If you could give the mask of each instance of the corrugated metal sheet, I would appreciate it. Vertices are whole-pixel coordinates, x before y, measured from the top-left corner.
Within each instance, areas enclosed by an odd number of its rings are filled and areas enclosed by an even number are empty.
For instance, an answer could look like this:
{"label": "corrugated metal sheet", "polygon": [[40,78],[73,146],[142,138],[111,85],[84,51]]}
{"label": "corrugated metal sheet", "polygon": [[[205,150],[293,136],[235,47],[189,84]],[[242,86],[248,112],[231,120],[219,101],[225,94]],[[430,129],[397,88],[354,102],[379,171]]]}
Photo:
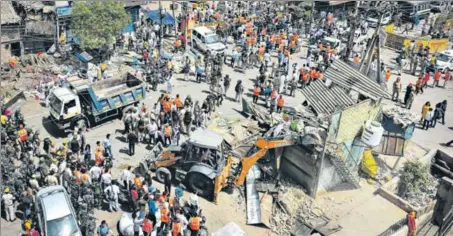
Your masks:
{"label": "corrugated metal sheet", "polygon": [[331,80],[335,84],[346,89],[356,91],[363,95],[368,97],[374,100],[378,100],[380,98],[386,98],[390,99],[391,95],[385,90],[375,81],[364,75],[357,70],[341,60],[337,59],[338,60],[334,60],[330,67],[326,70],[325,74],[325,78]]}
{"label": "corrugated metal sheet", "polygon": [[321,81],[315,80],[308,86],[300,90],[310,104],[318,114],[330,114],[340,107],[348,107],[355,104],[355,101],[346,94],[341,88],[334,86],[328,87]]}

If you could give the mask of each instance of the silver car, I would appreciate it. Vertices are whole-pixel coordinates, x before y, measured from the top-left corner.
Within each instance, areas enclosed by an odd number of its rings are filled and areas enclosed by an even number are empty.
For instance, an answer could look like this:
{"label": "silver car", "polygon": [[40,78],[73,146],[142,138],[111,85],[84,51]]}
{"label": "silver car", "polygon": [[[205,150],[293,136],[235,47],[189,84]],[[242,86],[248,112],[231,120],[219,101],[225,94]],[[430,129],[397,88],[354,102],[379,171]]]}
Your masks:
{"label": "silver car", "polygon": [[38,215],[38,223],[41,230],[41,235],[46,236],[81,236],[81,233],[77,223],[75,212],[65,189],[61,186],[52,186],[39,190],[36,197],[36,204]]}

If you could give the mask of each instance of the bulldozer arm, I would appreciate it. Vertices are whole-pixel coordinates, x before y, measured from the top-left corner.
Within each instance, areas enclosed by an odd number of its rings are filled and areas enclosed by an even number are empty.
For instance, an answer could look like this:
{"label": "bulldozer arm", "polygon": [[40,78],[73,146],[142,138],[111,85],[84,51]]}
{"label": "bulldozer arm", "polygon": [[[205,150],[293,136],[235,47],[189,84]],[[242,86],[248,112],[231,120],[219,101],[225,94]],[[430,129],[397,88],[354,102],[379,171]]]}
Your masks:
{"label": "bulldozer arm", "polygon": [[215,178],[214,187],[213,199],[216,204],[217,202],[217,198],[218,194],[223,188],[227,187],[228,183],[228,179],[230,176],[230,175],[232,168],[233,163],[232,156],[229,156],[227,159],[225,166],[222,171],[220,175]]}
{"label": "bulldozer arm", "polygon": [[271,149],[280,147],[289,146],[293,145],[295,143],[291,140],[266,140],[261,138],[256,141],[256,146],[260,149],[252,155],[248,157],[245,157],[241,159],[241,170],[234,182],[234,185],[237,186],[241,185],[244,183],[247,173],[256,162],[263,157],[264,157],[268,150]]}

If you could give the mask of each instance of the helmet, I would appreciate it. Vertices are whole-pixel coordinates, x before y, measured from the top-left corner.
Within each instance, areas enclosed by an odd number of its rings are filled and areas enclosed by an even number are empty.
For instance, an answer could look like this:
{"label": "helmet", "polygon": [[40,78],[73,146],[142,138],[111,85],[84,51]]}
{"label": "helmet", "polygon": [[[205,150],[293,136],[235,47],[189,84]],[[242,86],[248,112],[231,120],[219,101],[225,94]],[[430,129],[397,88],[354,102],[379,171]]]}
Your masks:
{"label": "helmet", "polygon": [[5,188],[4,192],[7,193],[11,192],[9,191],[11,190],[7,187],[8,188]]}
{"label": "helmet", "polygon": [[67,144],[67,142],[68,142],[66,138],[64,139],[63,140],[63,145]]}

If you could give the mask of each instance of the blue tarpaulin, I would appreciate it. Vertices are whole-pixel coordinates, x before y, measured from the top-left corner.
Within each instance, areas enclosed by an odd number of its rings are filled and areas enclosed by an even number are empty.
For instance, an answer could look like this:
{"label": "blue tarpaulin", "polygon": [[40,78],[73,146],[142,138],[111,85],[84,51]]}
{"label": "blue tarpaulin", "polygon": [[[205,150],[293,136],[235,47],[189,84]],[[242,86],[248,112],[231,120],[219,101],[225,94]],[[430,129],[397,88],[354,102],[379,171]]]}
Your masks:
{"label": "blue tarpaulin", "polygon": [[[161,24],[160,15],[160,14],[159,10],[149,10],[147,13],[149,19],[156,23]],[[175,20],[173,16],[169,13],[162,13],[162,23],[166,25],[173,25],[175,24]]]}
{"label": "blue tarpaulin", "polygon": [[162,20],[163,24],[168,25],[173,25],[175,24],[175,20],[173,16],[170,14],[168,13],[167,12]]}

